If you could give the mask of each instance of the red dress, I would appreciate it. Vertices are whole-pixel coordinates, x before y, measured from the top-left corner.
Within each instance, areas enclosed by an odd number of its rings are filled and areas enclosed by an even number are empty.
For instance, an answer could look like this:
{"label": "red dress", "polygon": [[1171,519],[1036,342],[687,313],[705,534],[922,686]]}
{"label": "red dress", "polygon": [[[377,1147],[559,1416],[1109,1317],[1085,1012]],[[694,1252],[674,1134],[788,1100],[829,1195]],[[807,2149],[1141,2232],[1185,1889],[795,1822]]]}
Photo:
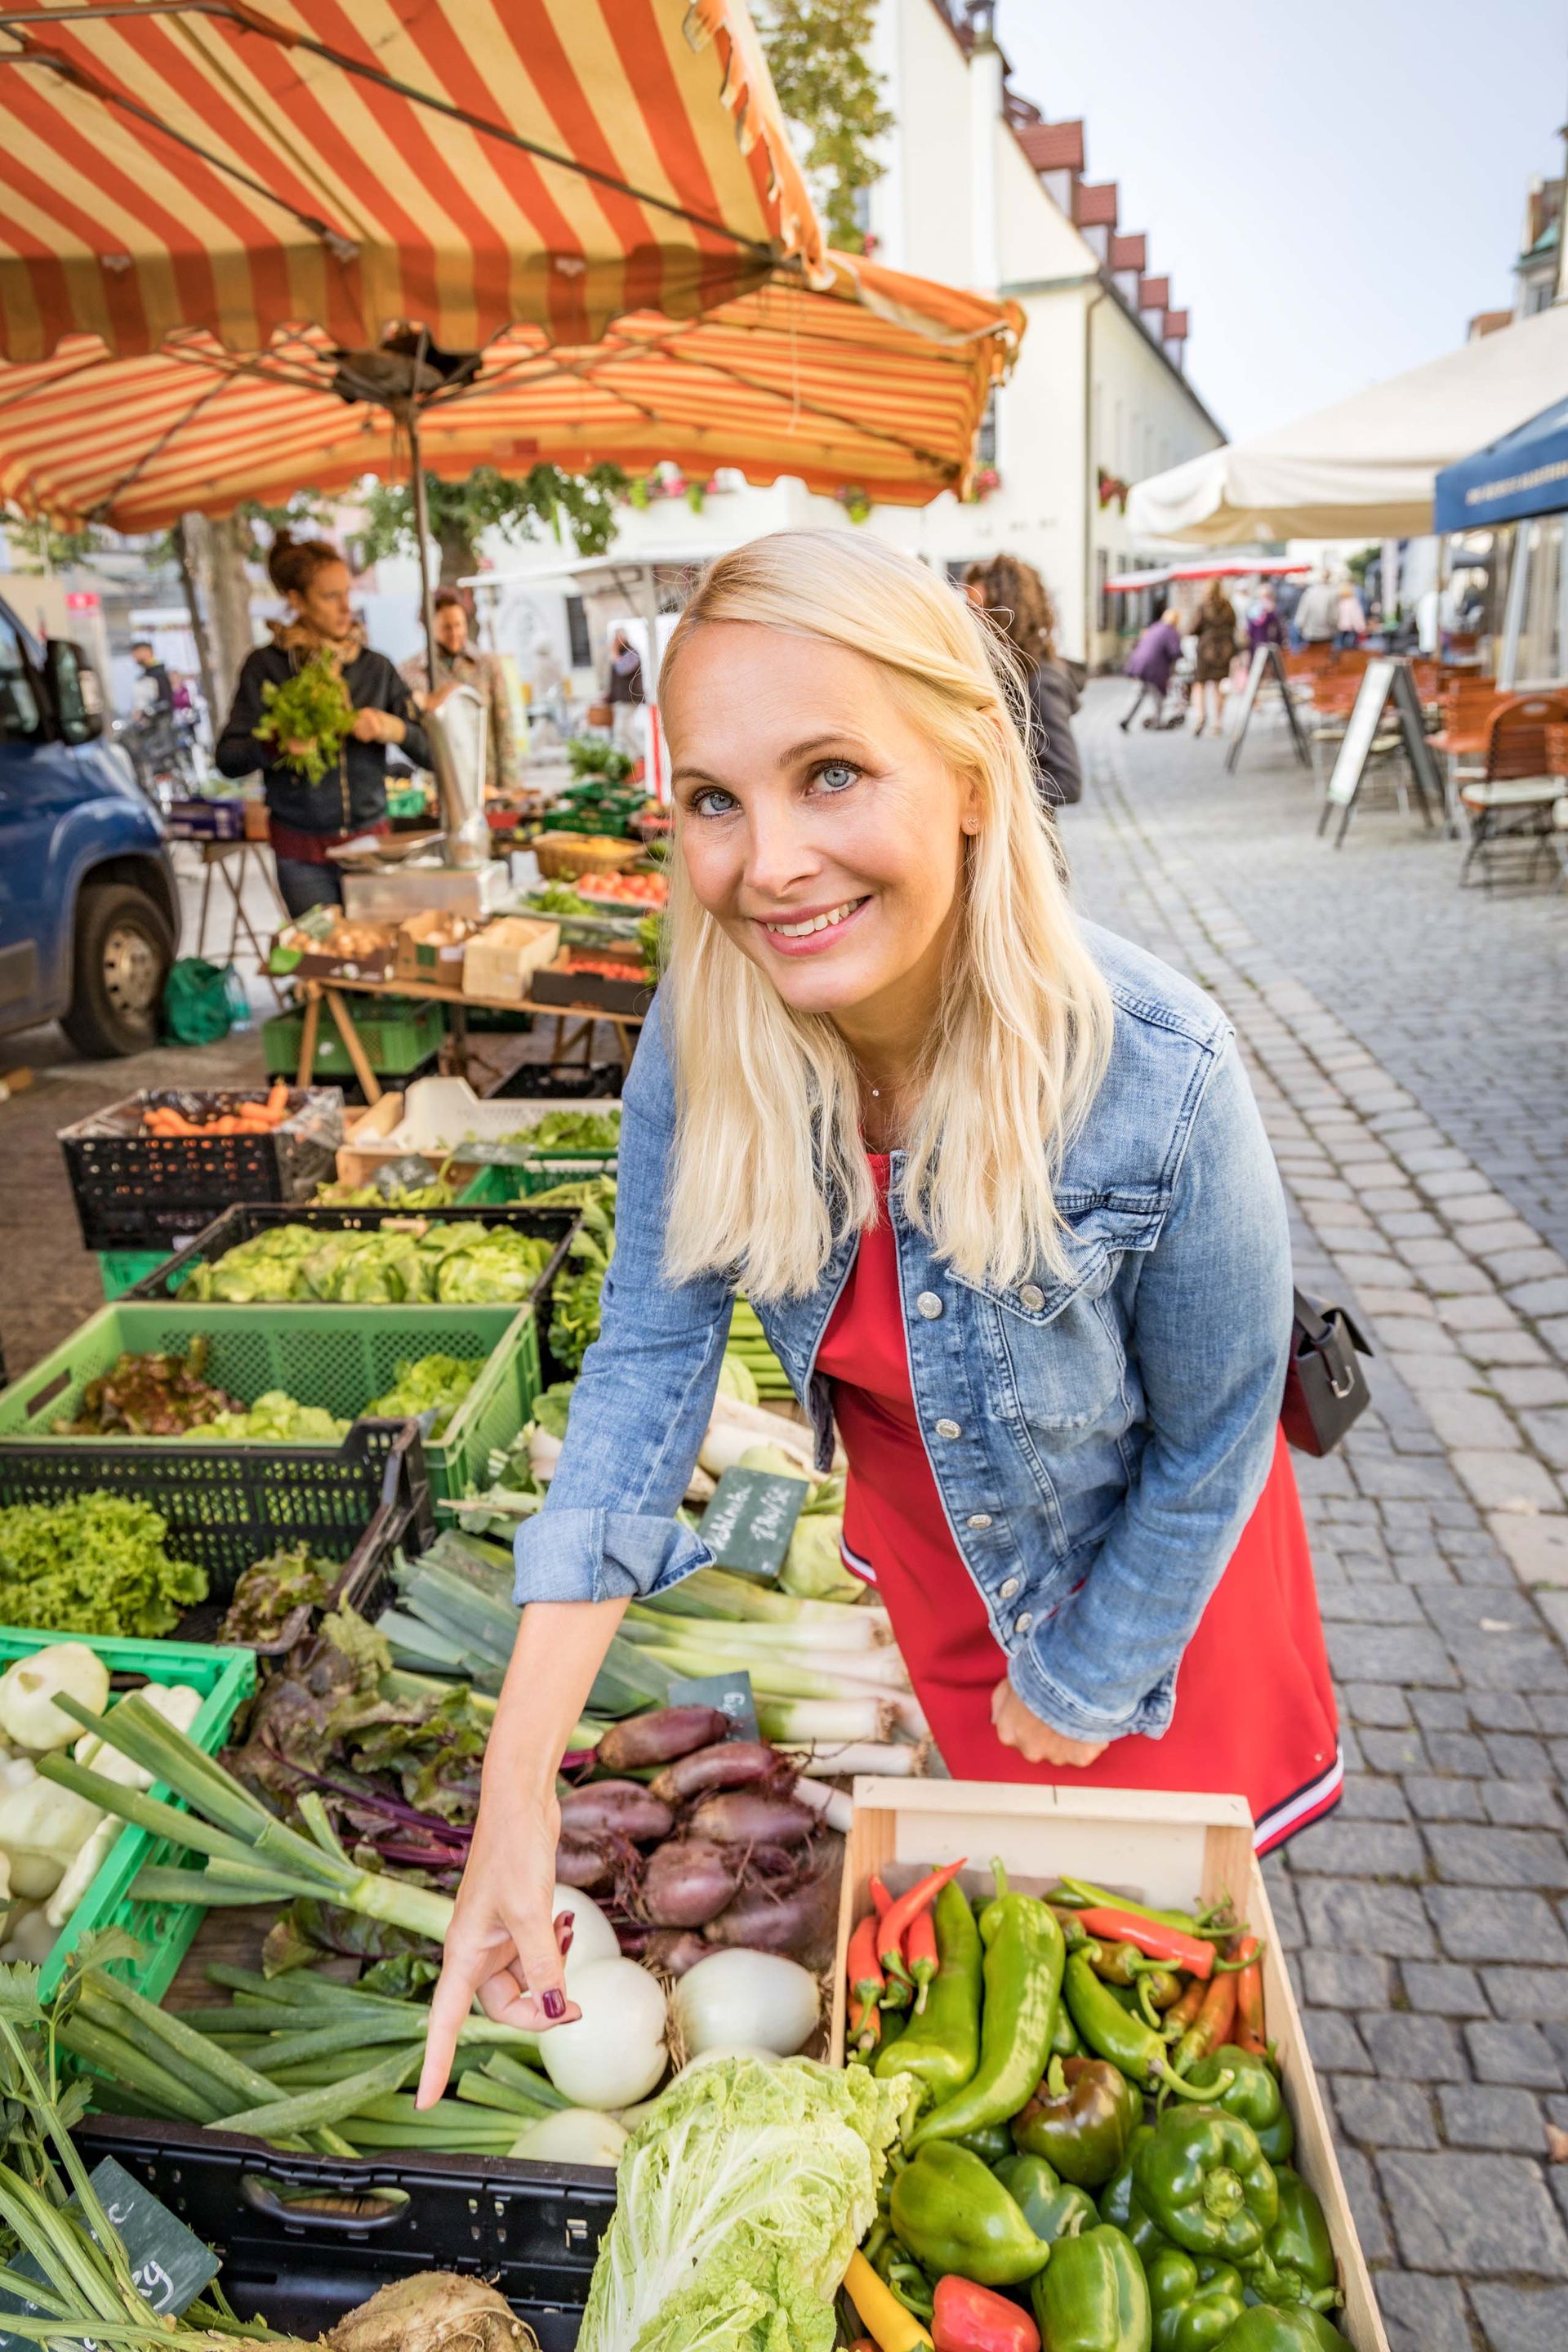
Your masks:
{"label": "red dress", "polygon": [[870,1160],[884,1213],[866,1233],[822,1342],[817,1367],[834,1381],[834,1407],[850,1465],[844,1534],[846,1564],[877,1583],[942,1755],[955,1778],[1000,1780],[1068,1780],[1076,1785],[1244,1794],[1251,1809],[1260,1853],[1325,1812],[1339,1800],[1342,1780],[1336,1715],[1304,1523],[1282,1433],[1266,1486],[1180,1664],[1174,1718],[1162,1738],[1131,1736],[1112,1742],[1094,1765],[1079,1769],[1033,1765],[998,1740],[991,1724],[991,1696],[1006,1666],[978,1592],[951,1537],[913,1409],[895,1244],[885,1210],[889,1159]]}

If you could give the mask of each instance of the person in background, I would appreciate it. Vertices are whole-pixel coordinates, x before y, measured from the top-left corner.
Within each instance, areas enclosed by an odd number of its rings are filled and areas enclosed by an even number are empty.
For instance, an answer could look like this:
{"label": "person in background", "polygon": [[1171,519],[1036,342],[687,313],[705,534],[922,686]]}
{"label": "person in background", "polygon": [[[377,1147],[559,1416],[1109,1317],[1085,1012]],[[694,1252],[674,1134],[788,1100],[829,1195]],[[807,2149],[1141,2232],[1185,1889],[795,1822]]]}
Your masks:
{"label": "person in background", "polygon": [[641,732],[637,717],[645,700],[641,656],[626,631],[617,627],[611,641],[606,698],[611,707],[614,739],[619,748],[636,756],[641,756]]}
{"label": "person in background", "polygon": [[1285,630],[1277,608],[1276,592],[1270,583],[1265,583],[1247,610],[1246,624],[1249,652],[1255,652],[1260,645],[1284,645]]}
{"label": "person in background", "polygon": [[1237,648],[1237,624],[1235,610],[1219,580],[1214,580],[1197,614],[1195,625],[1196,645],[1194,678],[1198,716],[1194,733],[1201,736],[1211,716],[1215,733],[1221,731],[1223,711],[1222,688],[1229,674]]}
{"label": "person in background", "polygon": [[1004,554],[967,567],[963,583],[968,596],[1005,639],[1018,658],[1028,705],[1026,735],[1037,793],[1047,809],[1079,802],[1082,796],[1082,775],[1071,723],[1082,699],[1072,674],[1057,653],[1055,608],[1037,570],[1017,558]]}
{"label": "person in background", "polygon": [[1320,572],[1302,593],[1294,615],[1296,632],[1302,646],[1329,645],[1333,641],[1337,625],[1338,593],[1326,569]]}
{"label": "person in background", "polygon": [[[298,916],[314,905],[342,904],[342,875],[327,856],[332,845],[386,827],[385,762],[389,748],[400,748],[413,766],[429,767],[430,750],[408,691],[389,658],[367,648],[350,605],[350,570],[335,549],[324,541],[297,541],[287,530],[278,533],[267,556],[269,579],[289,604],[289,618],[272,624],[272,643],[251,651],[241,667],[234,701],[214,754],[219,772],[233,779],[261,772],[280,893],[289,914]],[[279,685],[323,650],[333,655],[354,711],[352,732],[340,747],[337,762],[314,784],[282,753],[304,745],[280,747],[254,732],[264,713],[263,687]]]}
{"label": "person in background", "polygon": [[487,719],[486,796],[492,797],[514,790],[519,781],[519,761],[510,694],[499,657],[471,644],[468,604],[460,590],[447,585],[437,590],[433,598],[436,676],[432,685],[428,656],[423,649],[401,664],[400,672],[421,715],[437,708],[456,685],[471,685],[485,704]]}
{"label": "person in background", "polygon": [[169,671],[160,660],[151,641],[143,639],[132,642],[131,652],[139,672],[136,683],[137,716],[146,724],[170,718],[174,707],[174,687]]}
{"label": "person in background", "polygon": [[1335,643],[1341,650],[1352,649],[1359,645],[1366,634],[1367,625],[1366,614],[1353,582],[1347,579],[1338,590],[1335,609]]}
{"label": "person in background", "polygon": [[1146,698],[1152,700],[1153,709],[1144,722],[1145,728],[1157,729],[1173,670],[1182,655],[1182,635],[1170,605],[1162,608],[1141,635],[1125,665],[1125,674],[1138,681],[1138,691],[1130,709],[1119,723],[1123,732],[1128,730]]}

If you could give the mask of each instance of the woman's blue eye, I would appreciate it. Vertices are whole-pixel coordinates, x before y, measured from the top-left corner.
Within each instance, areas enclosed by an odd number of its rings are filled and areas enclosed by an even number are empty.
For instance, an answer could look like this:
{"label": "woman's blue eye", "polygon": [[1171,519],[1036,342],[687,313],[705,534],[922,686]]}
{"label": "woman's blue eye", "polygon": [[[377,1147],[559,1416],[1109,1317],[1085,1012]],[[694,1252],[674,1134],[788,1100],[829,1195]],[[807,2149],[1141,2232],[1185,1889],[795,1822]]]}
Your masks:
{"label": "woman's blue eye", "polygon": [[823,764],[816,772],[817,781],[831,793],[842,792],[858,780],[861,772],[847,761],[830,761]]}
{"label": "woman's blue eye", "polygon": [[703,787],[692,795],[690,805],[695,814],[704,816],[722,815],[729,813],[736,804],[731,795],[718,787]]}

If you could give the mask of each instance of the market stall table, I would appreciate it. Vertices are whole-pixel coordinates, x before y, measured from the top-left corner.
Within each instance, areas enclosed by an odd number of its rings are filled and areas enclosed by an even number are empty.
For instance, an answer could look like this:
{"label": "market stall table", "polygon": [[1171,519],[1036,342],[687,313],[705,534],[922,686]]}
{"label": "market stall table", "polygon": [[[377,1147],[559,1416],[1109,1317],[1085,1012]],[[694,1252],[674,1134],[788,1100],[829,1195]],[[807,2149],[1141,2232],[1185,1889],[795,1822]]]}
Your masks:
{"label": "market stall table", "polygon": [[475,996],[459,990],[398,978],[387,982],[336,977],[300,983],[305,1016],[300,1045],[300,1085],[308,1084],[314,1060],[322,1002],[331,1014],[368,1103],[379,1102],[384,1090],[371,1066],[347,1006],[342,1002],[343,993],[429,1001],[449,1008],[454,1014],[451,1034],[460,1071],[467,1071],[467,1012],[475,1009],[531,1014],[553,1019],[557,1025],[555,1046],[550,1057],[550,1067],[578,1057],[588,1066],[594,1026],[601,1020],[615,1031],[622,1069],[629,1068],[642,1014],[613,1013],[590,1006],[576,1008],[523,999]]}

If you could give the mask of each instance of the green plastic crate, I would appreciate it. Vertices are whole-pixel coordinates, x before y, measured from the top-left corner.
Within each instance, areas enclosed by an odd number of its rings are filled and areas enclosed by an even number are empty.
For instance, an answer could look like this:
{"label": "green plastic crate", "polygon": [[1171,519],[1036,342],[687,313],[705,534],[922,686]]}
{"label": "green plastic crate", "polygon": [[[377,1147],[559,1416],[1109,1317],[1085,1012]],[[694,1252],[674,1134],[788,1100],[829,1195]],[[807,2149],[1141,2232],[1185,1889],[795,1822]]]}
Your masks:
{"label": "green plastic crate", "polygon": [[[445,1006],[435,1001],[388,997],[363,1009],[350,1005],[351,1017],[372,1069],[380,1076],[407,1076],[439,1051],[446,1034]],[[299,1067],[305,1014],[301,1009],[276,1015],[262,1025],[262,1044],[267,1074],[293,1077]],[[334,1023],[322,1017],[318,1029],[312,1083],[355,1075],[345,1044]]]}
{"label": "green plastic crate", "polygon": [[148,1251],[122,1250],[98,1253],[100,1274],[105,1300],[111,1303],[163,1265],[172,1253],[168,1248]]}
{"label": "green plastic crate", "polygon": [[[39,1990],[46,2000],[51,1996],[78,1942],[88,1933],[111,1926],[125,1928],[142,1947],[141,1958],[113,1962],[113,1970],[154,2001],[169,1988],[205,1915],[199,1906],[147,1903],[132,1895],[132,1884],[143,1866],[200,1866],[200,1859],[142,1830],[126,1825],[66,1926],[61,1930],[43,1970]],[[256,1686],[256,1659],[250,1651],[161,1641],[139,1641],[0,1627],[0,1668],[64,1640],[87,1640],[115,1676],[134,1675],[163,1684],[186,1683],[202,1693],[203,1702],[189,1736],[209,1756],[223,1748],[238,1708]],[[171,1790],[156,1785],[151,1794],[169,1802]]]}
{"label": "green plastic crate", "polygon": [[[76,1439],[51,1434],[54,1421],[72,1417],[87,1382],[110,1368],[122,1352],[184,1352],[198,1333],[209,1339],[205,1377],[247,1404],[268,1390],[281,1389],[297,1401],[353,1419],[392,1384],[397,1362],[435,1353],[489,1360],[441,1439],[425,1443],[433,1496],[450,1499],[480,1484],[490,1450],[508,1445],[522,1428],[542,1382],[539,1341],[532,1307],[372,1304],[337,1307],[172,1302],[108,1305],[0,1394],[0,1442],[24,1439],[30,1448],[68,1448],[84,1442],[100,1453],[123,1445],[133,1454],[184,1446],[183,1438]],[[287,1454],[289,1447],[271,1445],[258,1450]]]}
{"label": "green plastic crate", "polygon": [[481,1168],[458,1199],[457,1206],[502,1206],[534,1197],[566,1182],[604,1176],[615,1179],[617,1171],[617,1154],[576,1154],[543,1155],[525,1165],[493,1165]]}

